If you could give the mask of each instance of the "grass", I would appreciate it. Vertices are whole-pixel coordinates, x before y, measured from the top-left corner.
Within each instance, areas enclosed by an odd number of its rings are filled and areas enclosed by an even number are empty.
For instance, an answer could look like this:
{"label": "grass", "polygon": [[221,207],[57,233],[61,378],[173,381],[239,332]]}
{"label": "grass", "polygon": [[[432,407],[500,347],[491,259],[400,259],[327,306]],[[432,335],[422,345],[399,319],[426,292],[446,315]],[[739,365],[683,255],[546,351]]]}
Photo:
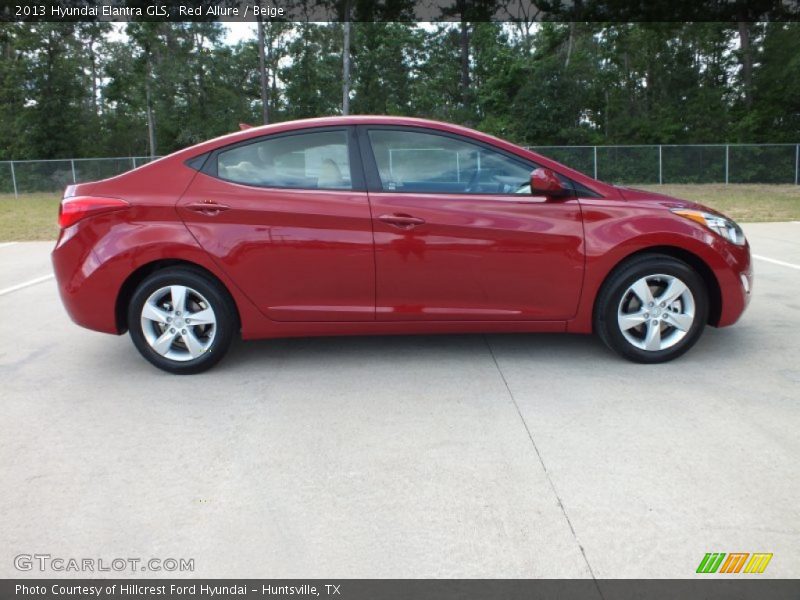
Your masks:
{"label": "grass", "polygon": [[715,209],[740,222],[755,222],[800,220],[800,185],[735,184],[727,185],[721,184],[677,184],[675,185],[660,185],[631,186],[657,192],[684,199],[695,201]]}
{"label": "grass", "polygon": [[[695,185],[657,185],[635,186],[645,189],[699,202],[722,212],[738,221],[747,222],[800,220],[800,186],[788,185],[699,184]],[[0,194],[0,241],[53,240],[57,235],[57,218],[59,194],[21,194],[18,199],[9,194]]]}
{"label": "grass", "polygon": [[13,194],[0,194],[0,242],[13,241],[53,240],[57,237],[58,231],[57,223],[60,194],[22,194],[16,199]]}

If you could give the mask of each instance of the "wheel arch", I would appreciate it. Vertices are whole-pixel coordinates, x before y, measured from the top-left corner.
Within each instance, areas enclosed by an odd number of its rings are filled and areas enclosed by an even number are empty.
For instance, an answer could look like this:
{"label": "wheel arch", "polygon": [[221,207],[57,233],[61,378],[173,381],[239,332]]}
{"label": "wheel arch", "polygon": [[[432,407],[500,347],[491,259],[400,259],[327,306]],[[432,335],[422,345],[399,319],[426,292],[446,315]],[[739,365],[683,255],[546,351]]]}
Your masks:
{"label": "wheel arch", "polygon": [[[700,257],[692,252],[680,247],[667,245],[660,245],[643,248],[627,255],[620,259],[606,274],[599,289],[600,291],[616,272],[632,260],[636,259],[649,254],[660,255],[665,255],[683,262],[687,264],[698,273],[705,285],[708,295],[709,308],[707,324],[715,326],[719,323],[722,311],[722,296],[719,282],[710,266]],[[598,301],[602,294],[598,292],[595,296],[592,313],[592,323],[596,317],[598,308]]]}
{"label": "wheel arch", "polygon": [[127,313],[127,307],[137,287],[148,277],[158,271],[172,267],[183,267],[195,271],[216,282],[227,296],[233,307],[234,307],[237,329],[241,327],[241,316],[237,302],[224,282],[210,270],[194,262],[181,259],[159,259],[141,265],[130,274],[123,283],[117,295],[115,306],[115,316],[117,329],[120,334],[124,333],[128,330]]}

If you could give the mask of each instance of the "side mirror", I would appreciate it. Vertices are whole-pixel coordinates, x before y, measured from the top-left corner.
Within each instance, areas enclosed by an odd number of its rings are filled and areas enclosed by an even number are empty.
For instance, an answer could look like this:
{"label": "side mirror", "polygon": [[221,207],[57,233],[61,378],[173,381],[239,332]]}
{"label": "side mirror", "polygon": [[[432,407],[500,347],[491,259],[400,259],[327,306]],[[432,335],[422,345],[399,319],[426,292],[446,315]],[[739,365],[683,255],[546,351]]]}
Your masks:
{"label": "side mirror", "polygon": [[548,198],[562,198],[571,195],[572,192],[564,186],[559,178],[552,170],[540,167],[535,169],[531,174],[530,179],[531,195],[542,195]]}

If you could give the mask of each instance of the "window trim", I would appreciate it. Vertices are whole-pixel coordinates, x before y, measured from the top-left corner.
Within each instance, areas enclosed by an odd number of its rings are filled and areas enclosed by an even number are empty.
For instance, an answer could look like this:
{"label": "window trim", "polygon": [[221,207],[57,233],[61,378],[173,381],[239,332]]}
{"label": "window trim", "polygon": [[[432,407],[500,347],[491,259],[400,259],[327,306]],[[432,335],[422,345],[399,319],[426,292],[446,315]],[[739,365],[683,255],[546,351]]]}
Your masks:
{"label": "window trim", "polygon": [[402,194],[457,195],[488,195],[514,197],[518,199],[528,197],[515,194],[476,194],[468,192],[443,192],[439,191],[411,192],[400,190],[384,190],[382,184],[374,153],[369,135],[369,131],[395,131],[426,134],[449,138],[479,147],[499,154],[533,170],[541,165],[485,142],[459,134],[427,127],[388,125],[362,125],[357,128],[368,191],[373,193]]}
{"label": "window trim", "polygon": [[198,172],[202,172],[204,167],[211,154],[211,150],[202,154],[195,156],[184,161],[184,164],[188,167]]}
{"label": "window trim", "polygon": [[[367,191],[356,132],[354,126],[344,126],[314,126],[258,136],[214,149],[200,171],[205,174],[227,183],[261,189],[293,190],[306,191],[361,192]],[[221,153],[241,147],[291,136],[328,132],[345,132],[348,152],[351,188],[296,187],[292,186],[264,185],[237,181],[220,176],[218,172],[218,158]]]}
{"label": "window trim", "polygon": [[[457,140],[495,152],[518,163],[529,167],[531,171],[542,166],[531,160],[486,142],[463,135],[451,132],[423,126],[405,125],[376,125],[360,125],[356,126],[367,191],[374,193],[401,194],[456,195],[484,195],[502,197],[507,201],[511,199],[521,200],[532,196],[517,194],[479,194],[435,191],[425,192],[409,192],[401,190],[384,190],[369,136],[369,131],[395,131],[432,134]],[[591,195],[582,196],[574,181],[569,177],[556,171],[558,175],[567,181],[572,191],[572,198],[587,197],[593,198],[602,196],[581,185],[583,189],[587,190]]]}

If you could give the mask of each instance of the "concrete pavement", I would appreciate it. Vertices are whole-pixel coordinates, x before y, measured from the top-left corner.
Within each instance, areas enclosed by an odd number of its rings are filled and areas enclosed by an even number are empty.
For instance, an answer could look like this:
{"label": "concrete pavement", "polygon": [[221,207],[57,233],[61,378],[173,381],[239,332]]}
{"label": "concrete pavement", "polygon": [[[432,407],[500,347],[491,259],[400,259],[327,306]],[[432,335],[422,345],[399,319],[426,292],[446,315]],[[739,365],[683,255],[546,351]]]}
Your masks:
{"label": "concrete pavement", "polygon": [[[775,555],[763,577],[800,577],[800,435],[800,269],[758,259],[753,301],[739,324],[725,330],[708,329],[696,347],[680,360],[659,366],[634,365],[618,358],[593,337],[559,335],[434,336],[300,339],[237,343],[223,363],[207,374],[181,378],[160,372],[141,359],[127,338],[93,333],[72,325],[60,304],[53,279],[4,293],[8,289],[50,274],[49,243],[24,243],[0,247],[0,374],[3,415],[0,432],[0,577],[43,576],[14,569],[18,554],[46,553],[62,558],[194,558],[195,571],[168,575],[206,577],[692,577],[705,552],[770,552]],[[800,266],[800,223],[745,225],[755,255]],[[84,576],[88,573],[47,573],[58,576]]]}

